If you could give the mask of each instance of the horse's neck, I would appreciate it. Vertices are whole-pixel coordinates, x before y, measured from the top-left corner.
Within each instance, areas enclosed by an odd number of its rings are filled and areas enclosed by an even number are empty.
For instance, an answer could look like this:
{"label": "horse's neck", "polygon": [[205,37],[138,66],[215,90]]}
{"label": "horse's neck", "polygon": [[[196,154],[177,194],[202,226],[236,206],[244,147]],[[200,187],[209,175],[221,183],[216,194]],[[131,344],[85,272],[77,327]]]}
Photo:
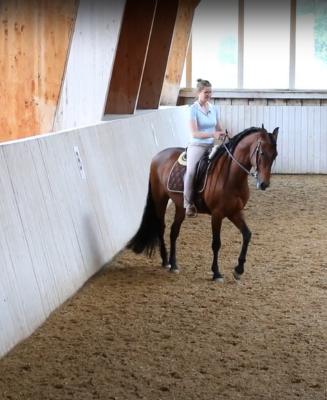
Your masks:
{"label": "horse's neck", "polygon": [[249,171],[251,168],[251,153],[250,155],[251,150],[251,146],[250,144],[243,147],[241,148],[237,147],[234,152],[234,158],[245,168]]}
{"label": "horse's neck", "polygon": [[243,181],[247,184],[247,178],[250,171],[252,167],[251,160],[251,143],[247,144],[245,143],[240,146],[237,146],[233,154],[233,156],[236,161],[230,160],[231,164],[230,165],[229,177],[229,181],[232,185],[239,184]]}

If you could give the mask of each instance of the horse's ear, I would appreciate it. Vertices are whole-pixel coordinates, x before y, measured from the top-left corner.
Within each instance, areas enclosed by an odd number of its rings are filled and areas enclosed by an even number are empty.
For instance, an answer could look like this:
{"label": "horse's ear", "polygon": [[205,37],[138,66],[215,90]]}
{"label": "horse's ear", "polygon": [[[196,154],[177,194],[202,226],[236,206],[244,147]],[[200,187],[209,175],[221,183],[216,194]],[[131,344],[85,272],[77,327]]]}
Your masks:
{"label": "horse's ear", "polygon": [[264,127],[264,123],[262,123],[262,129],[266,129]]}
{"label": "horse's ear", "polygon": [[276,127],[273,132],[272,135],[274,136],[276,143],[277,141],[277,139],[279,131],[279,127]]}

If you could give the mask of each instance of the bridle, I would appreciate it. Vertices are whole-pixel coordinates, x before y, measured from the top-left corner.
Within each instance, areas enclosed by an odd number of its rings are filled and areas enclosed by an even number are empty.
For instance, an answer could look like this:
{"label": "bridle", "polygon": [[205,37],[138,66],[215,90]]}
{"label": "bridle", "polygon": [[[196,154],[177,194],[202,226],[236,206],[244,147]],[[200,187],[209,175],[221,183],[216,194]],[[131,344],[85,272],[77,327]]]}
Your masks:
{"label": "bridle", "polygon": [[249,171],[242,165],[236,160],[229,150],[224,142],[222,143],[226,150],[226,151],[233,160],[246,172],[257,179],[258,177],[258,168],[259,152],[262,156],[263,155],[263,151],[261,149],[261,143],[265,141],[261,139],[258,139],[256,148],[255,149],[250,158],[250,161],[255,153],[256,159],[256,163],[254,168],[254,172]]}

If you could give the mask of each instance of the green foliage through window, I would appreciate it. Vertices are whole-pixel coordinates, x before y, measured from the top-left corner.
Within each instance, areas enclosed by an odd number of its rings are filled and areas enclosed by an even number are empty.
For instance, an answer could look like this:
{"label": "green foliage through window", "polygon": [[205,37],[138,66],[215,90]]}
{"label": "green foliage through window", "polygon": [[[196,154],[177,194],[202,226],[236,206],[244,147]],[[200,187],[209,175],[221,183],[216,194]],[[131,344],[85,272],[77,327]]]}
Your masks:
{"label": "green foliage through window", "polygon": [[231,36],[226,36],[221,42],[219,51],[219,55],[218,55],[221,65],[232,64],[236,65],[237,53],[237,43],[236,39]]}
{"label": "green foliage through window", "polygon": [[314,14],[315,20],[314,33],[316,58],[323,60],[327,65],[327,0],[297,0],[297,14],[299,15]]}

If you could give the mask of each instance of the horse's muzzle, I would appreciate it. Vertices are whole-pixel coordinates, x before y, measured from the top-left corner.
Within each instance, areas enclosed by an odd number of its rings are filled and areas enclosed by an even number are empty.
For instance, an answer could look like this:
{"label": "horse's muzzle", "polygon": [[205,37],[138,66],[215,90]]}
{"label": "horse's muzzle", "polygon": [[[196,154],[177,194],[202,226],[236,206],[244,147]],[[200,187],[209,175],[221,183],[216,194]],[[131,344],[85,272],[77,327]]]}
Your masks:
{"label": "horse's muzzle", "polygon": [[259,179],[257,182],[257,188],[263,191],[267,189],[269,187],[269,183],[267,183],[263,181],[261,182]]}

